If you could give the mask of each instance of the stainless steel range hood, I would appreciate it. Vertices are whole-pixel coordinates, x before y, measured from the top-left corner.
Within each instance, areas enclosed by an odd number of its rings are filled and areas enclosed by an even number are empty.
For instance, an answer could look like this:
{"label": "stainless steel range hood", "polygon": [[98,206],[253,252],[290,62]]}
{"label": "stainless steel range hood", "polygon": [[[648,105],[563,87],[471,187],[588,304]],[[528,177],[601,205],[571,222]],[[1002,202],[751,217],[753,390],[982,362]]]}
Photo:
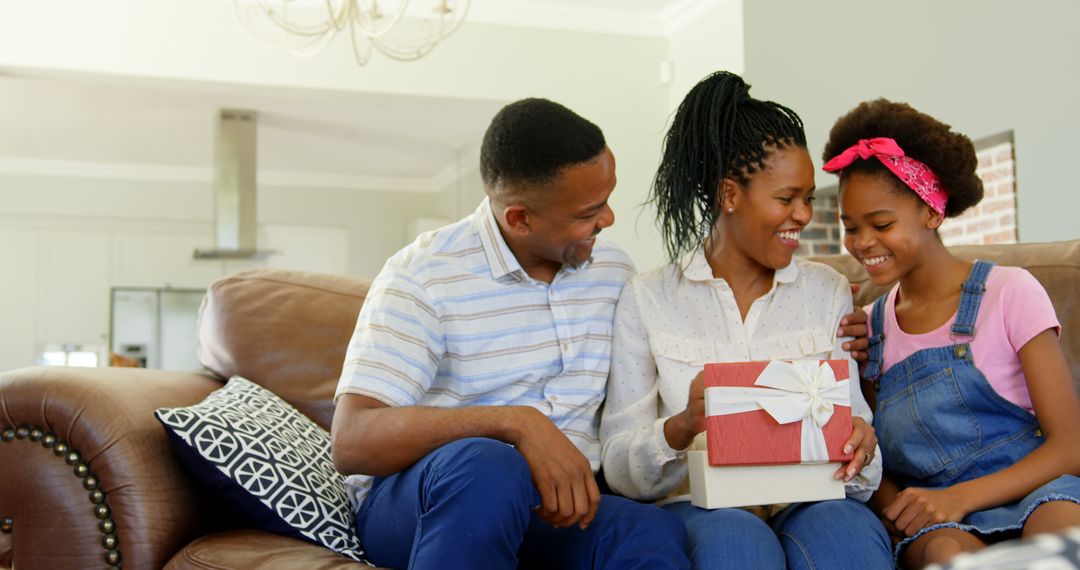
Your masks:
{"label": "stainless steel range hood", "polygon": [[257,115],[253,111],[222,109],[219,114],[216,145],[215,188],[215,227],[216,247],[212,249],[196,249],[193,258],[218,260],[237,259],[263,259],[276,252],[256,249],[256,151]]}

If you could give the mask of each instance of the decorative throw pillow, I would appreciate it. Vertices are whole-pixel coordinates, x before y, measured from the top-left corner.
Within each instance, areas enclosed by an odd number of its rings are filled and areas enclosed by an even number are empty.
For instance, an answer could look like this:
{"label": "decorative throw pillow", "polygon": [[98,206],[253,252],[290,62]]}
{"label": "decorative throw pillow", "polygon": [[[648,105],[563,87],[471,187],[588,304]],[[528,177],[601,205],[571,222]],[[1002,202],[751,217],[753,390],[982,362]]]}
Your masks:
{"label": "decorative throw pillow", "polygon": [[241,377],[234,376],[224,387],[210,394],[203,402],[184,408],[164,408],[156,410],[155,415],[162,424],[182,461],[197,478],[220,493],[262,530],[316,543],[354,560],[366,563],[344,489],[344,477],[336,471],[331,457],[329,433],[273,393]]}

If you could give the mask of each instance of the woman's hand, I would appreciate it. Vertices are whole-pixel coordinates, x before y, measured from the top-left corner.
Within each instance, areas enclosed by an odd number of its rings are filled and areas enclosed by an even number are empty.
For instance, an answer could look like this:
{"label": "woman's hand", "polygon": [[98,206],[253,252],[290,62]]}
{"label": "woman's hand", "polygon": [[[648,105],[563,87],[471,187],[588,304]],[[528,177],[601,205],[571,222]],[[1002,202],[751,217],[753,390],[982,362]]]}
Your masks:
{"label": "woman's hand", "polygon": [[911,537],[926,526],[947,522],[960,522],[971,510],[968,506],[968,501],[963,492],[955,487],[940,489],[908,488],[900,492],[892,503],[882,513],[885,519],[893,522],[895,528]]}
{"label": "woman's hand", "polygon": [[861,417],[852,417],[852,432],[851,436],[844,446],[844,453],[853,453],[853,458],[846,464],[841,466],[834,475],[835,480],[842,479],[846,482],[851,480],[867,465],[872,461],[878,441],[874,428],[867,424]]}
{"label": "woman's hand", "polygon": [[695,376],[690,385],[687,407],[684,411],[671,417],[665,422],[664,429],[665,438],[672,449],[680,450],[688,448],[697,435],[705,430],[704,370]]}

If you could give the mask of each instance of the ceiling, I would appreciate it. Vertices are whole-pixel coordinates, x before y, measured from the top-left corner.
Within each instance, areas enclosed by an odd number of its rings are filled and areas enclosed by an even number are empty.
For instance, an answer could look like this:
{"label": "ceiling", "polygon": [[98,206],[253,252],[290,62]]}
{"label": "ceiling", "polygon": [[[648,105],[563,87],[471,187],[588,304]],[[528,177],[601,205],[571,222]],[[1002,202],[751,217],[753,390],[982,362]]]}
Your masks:
{"label": "ceiling", "polygon": [[[483,130],[503,102],[320,91],[179,84],[71,74],[0,74],[0,172],[209,181],[218,108],[254,109],[259,115],[258,153],[260,184],[303,185],[367,189],[432,191],[453,180],[462,167],[473,166]],[[723,0],[474,0],[468,21],[662,36],[667,25],[694,6]]]}
{"label": "ceiling", "polygon": [[258,111],[258,162],[263,183],[416,190],[431,189],[457,165],[457,159],[475,152],[485,126],[501,106],[500,102],[316,91],[196,87],[160,87],[100,78],[73,79],[0,75],[0,171],[196,180],[209,180],[218,110],[223,107]]}
{"label": "ceiling", "polygon": [[658,36],[667,35],[686,18],[691,18],[704,8],[722,3],[727,0],[472,0],[469,17],[469,21],[536,27]]}

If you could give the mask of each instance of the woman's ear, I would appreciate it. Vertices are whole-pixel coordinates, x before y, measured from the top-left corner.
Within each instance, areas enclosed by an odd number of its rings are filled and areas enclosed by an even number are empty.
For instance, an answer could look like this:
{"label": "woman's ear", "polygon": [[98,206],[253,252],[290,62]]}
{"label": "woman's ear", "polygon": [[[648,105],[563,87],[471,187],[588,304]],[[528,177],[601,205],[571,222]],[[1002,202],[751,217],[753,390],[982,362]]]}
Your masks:
{"label": "woman's ear", "polygon": [[738,208],[738,203],[740,200],[739,192],[736,191],[739,186],[737,182],[729,178],[723,178],[718,185],[718,203],[722,214],[732,215]]}

